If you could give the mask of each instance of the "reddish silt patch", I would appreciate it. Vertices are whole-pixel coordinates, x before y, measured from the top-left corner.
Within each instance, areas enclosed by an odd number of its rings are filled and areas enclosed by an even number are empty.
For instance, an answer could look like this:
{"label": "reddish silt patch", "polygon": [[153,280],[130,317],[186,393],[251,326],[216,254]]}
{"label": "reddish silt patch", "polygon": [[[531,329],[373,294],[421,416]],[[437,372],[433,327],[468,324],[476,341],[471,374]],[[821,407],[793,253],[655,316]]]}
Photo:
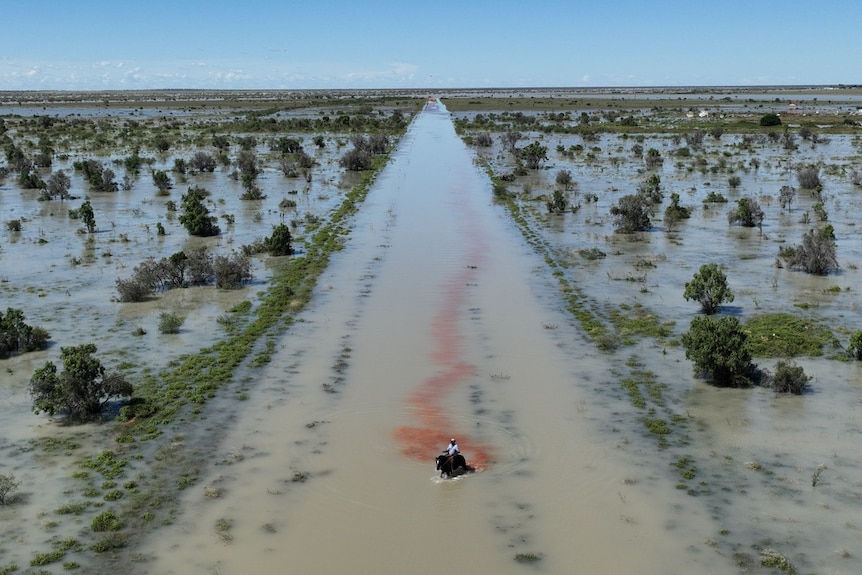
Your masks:
{"label": "reddish silt patch", "polygon": [[439,371],[422,382],[406,401],[416,414],[416,426],[404,426],[395,430],[395,437],[404,455],[417,461],[431,461],[442,452],[451,437],[456,437],[468,463],[478,470],[487,468],[492,460],[490,447],[471,441],[469,435],[454,427],[447,414],[446,395],[473,376],[475,368],[464,360],[462,349],[462,336],[459,330],[459,318],[466,314],[467,288],[476,271],[486,247],[480,232],[475,226],[467,226],[467,233],[469,245],[468,256],[470,260],[443,284],[442,307],[431,324],[431,333],[434,345],[430,355],[434,363],[439,366]]}

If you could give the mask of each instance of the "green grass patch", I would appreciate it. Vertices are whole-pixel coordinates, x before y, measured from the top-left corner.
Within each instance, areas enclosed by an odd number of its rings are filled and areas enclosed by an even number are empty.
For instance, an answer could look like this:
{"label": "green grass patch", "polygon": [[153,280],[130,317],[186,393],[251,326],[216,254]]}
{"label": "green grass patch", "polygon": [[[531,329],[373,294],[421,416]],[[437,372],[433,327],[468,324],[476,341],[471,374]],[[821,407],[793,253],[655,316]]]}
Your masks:
{"label": "green grass patch", "polygon": [[611,312],[610,317],[612,323],[625,343],[630,345],[634,343],[632,336],[650,337],[658,339],[665,339],[672,335],[674,322],[670,321],[661,321],[659,317],[647,309],[640,302],[633,305],[623,304],[618,309]]}
{"label": "green grass patch", "polygon": [[744,325],[744,330],[748,334],[752,355],[756,357],[776,357],[821,356],[826,345],[837,345],[837,341],[829,329],[812,321],[785,313],[763,314],[752,318]]}

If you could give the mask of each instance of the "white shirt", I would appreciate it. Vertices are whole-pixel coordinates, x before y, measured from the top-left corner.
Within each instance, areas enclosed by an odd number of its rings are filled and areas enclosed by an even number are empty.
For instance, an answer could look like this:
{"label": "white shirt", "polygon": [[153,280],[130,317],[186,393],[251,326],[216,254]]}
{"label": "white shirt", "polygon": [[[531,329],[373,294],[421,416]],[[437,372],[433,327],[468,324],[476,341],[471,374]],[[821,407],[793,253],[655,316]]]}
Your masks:
{"label": "white shirt", "polygon": [[457,444],[458,443],[450,443],[447,447],[445,451],[447,451],[450,456],[460,452],[459,448]]}

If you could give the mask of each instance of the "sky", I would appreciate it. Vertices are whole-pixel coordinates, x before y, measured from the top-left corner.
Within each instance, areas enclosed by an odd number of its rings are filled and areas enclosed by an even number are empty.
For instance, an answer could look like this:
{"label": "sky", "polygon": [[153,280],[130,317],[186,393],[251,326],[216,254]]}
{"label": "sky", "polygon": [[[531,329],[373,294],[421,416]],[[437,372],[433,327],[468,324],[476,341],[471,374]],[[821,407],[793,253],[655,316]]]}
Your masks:
{"label": "sky", "polygon": [[856,0],[725,0],[718,2],[667,0],[523,0],[439,0],[435,1],[349,0],[142,0],[0,0],[0,90],[272,89],[306,89],[710,86],[862,84],[862,10]]}

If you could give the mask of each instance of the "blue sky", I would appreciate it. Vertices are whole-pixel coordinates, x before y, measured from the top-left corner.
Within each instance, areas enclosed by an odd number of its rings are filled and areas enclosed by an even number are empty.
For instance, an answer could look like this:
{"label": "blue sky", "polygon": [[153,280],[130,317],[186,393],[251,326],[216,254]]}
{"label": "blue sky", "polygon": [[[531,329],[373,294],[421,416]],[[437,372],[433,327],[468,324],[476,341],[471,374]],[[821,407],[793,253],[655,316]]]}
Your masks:
{"label": "blue sky", "polygon": [[0,90],[74,90],[196,88],[214,89],[451,88],[479,87],[757,85],[862,83],[862,10],[856,0],[785,1],[759,0],[711,2],[668,0],[642,1],[471,0],[414,2],[383,0],[198,1],[0,0]]}

